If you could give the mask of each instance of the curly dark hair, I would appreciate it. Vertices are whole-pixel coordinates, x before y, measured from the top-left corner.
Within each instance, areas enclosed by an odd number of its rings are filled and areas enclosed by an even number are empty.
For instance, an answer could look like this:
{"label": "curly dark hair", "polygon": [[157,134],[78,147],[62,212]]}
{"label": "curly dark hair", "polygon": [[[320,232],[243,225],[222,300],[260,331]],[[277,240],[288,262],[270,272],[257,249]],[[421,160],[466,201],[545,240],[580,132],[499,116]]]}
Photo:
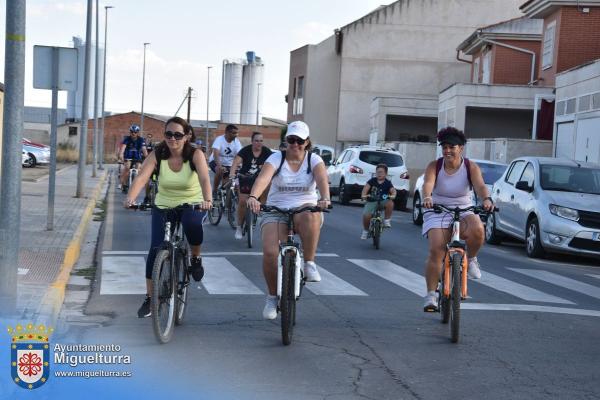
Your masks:
{"label": "curly dark hair", "polygon": [[[453,127],[449,126],[444,128],[439,131],[437,135],[437,139],[440,144],[446,142],[449,138],[458,139],[458,143],[454,144],[465,145],[467,140],[463,132]],[[448,142],[455,143],[455,139]]]}

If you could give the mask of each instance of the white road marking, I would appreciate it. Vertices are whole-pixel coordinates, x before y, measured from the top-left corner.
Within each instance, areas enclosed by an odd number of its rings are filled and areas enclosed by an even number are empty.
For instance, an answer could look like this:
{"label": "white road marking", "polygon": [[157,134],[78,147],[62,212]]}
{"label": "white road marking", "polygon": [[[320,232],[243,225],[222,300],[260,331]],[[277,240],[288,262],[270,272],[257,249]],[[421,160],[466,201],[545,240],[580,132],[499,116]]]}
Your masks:
{"label": "white road marking", "polygon": [[201,282],[205,289],[211,294],[243,294],[247,295],[258,294],[264,294],[262,290],[255,285],[231,263],[225,257],[203,257],[203,264],[206,274]]}
{"label": "white road marking", "polygon": [[18,275],[26,275],[28,273],[29,269],[23,268],[18,268]]}
{"label": "white road marking", "polygon": [[527,301],[556,303],[567,304],[576,304],[574,302],[557,297],[509,280],[485,271],[484,271],[480,279],[472,281],[473,282],[479,283],[500,291],[504,292]]}
{"label": "white road marking", "polygon": [[559,275],[548,271],[527,269],[509,268],[509,269],[534,278],[559,286],[599,299],[600,299],[600,287],[598,287]]}
{"label": "white road marking", "polygon": [[495,304],[473,303],[464,302],[466,303],[461,303],[461,309],[466,310],[483,310],[506,311],[526,311],[564,314],[600,317],[600,311],[583,309],[576,309],[560,307],[534,305],[516,304]]}
{"label": "white road marking", "polygon": [[600,279],[600,274],[585,274],[588,276],[598,279]]}
{"label": "white road marking", "polygon": [[[248,252],[244,251],[240,252],[230,251],[232,252],[203,252],[201,256],[261,256],[264,254],[261,252]],[[116,251],[111,250],[107,251],[103,251],[102,255],[146,255],[149,251]],[[315,257],[339,257],[339,255],[334,253],[317,253]]]}
{"label": "white road marking", "polygon": [[387,260],[357,259],[349,259],[349,261],[370,272],[386,280],[404,288],[420,296],[425,296],[426,292],[425,280],[424,277],[395,264]]}
{"label": "white road marking", "polygon": [[102,257],[102,269],[101,286],[100,295],[131,294],[146,294],[146,289],[145,276],[146,262],[143,257],[120,256]]}
{"label": "white road marking", "polygon": [[357,296],[369,296],[366,293],[319,266],[318,266],[321,277],[321,281],[317,283],[308,282],[305,288],[317,295],[334,295]]}
{"label": "white road marking", "polygon": [[103,251],[102,254],[104,256],[123,255],[121,256],[136,255],[147,255],[149,251],[145,250],[147,251]]}

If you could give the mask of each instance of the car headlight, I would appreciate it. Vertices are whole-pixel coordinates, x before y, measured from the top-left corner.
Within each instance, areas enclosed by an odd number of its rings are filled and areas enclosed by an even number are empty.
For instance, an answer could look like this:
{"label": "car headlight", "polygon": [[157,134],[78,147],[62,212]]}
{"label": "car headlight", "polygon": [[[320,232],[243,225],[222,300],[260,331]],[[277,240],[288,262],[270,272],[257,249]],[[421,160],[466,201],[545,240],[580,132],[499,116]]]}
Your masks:
{"label": "car headlight", "polygon": [[577,210],[571,208],[559,206],[558,205],[550,204],[549,206],[550,212],[554,215],[574,221],[578,221],[579,219],[579,214]]}

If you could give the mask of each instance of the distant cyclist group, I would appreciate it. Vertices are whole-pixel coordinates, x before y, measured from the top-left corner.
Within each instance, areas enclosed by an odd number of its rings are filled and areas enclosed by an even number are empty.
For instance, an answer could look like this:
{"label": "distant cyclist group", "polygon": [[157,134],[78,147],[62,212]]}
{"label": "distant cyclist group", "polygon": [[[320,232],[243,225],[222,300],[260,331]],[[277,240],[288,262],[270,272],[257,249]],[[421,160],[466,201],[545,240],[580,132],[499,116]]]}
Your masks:
{"label": "distant cyclist group", "polygon": [[[290,226],[300,237],[303,256],[301,274],[302,282],[320,282],[321,276],[314,259],[324,218],[321,212],[331,207],[331,203],[326,166],[319,155],[312,153],[309,126],[300,120],[288,124],[285,136],[285,148],[274,151],[265,146],[263,134],[253,131],[250,144],[244,147],[238,138],[239,128],[232,124],[226,126],[224,134],[214,140],[209,158],[194,146],[196,139],[192,128],[183,118],[173,117],[165,123],[164,140],[156,145],[145,141],[137,125],[132,125],[119,150],[119,159],[123,164],[119,182],[122,188],[128,186],[129,172],[132,167],[137,169],[137,176],[128,188],[124,206],[131,209],[152,177],[156,178],[158,189],[152,205],[151,243],[146,263],[146,296],[138,312],[139,317],[152,316],[153,289],[153,271],[156,255],[169,232],[165,232],[166,221],[182,225],[189,247],[188,273],[198,282],[205,276],[200,253],[204,235],[203,222],[214,206],[220,188],[230,184],[237,195],[235,239],[242,239],[242,228],[247,213],[261,214],[261,228],[263,252],[263,273],[268,291],[263,313],[264,319],[275,319],[280,309],[280,270],[281,244],[287,241]],[[440,130],[437,137],[443,156],[428,163],[425,173],[423,206],[436,212],[425,212],[422,234],[428,239],[429,251],[425,268],[427,293],[424,299],[424,311],[438,311],[440,306],[439,282],[453,220],[439,210],[440,205],[448,209],[467,208],[472,205],[470,191],[474,190],[483,202],[481,211],[492,212],[493,205],[479,167],[462,155],[466,139],[462,131],[450,127]],[[374,175],[363,188],[361,198],[366,201],[363,213],[361,239],[367,239],[375,212],[383,212],[382,228],[389,228],[396,191],[388,176],[388,165],[378,164]],[[469,278],[478,279],[481,275],[477,254],[484,241],[483,223],[471,209],[457,214],[461,222],[459,235],[466,243],[466,266]],[[303,208],[307,211],[294,214],[281,212]],[[209,168],[214,174],[211,186]],[[186,209],[182,205],[194,205]]]}

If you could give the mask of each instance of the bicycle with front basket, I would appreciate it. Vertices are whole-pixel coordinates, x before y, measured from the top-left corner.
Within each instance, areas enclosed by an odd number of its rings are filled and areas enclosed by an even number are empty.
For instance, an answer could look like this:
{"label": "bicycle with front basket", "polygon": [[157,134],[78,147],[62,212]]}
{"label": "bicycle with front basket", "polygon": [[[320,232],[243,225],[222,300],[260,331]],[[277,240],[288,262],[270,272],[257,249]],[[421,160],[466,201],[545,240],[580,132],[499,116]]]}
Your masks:
{"label": "bicycle with front basket", "polygon": [[317,206],[306,206],[293,209],[283,209],[273,206],[261,205],[261,211],[268,212],[276,212],[285,216],[287,221],[287,241],[279,243],[279,252],[277,272],[277,284],[278,310],[281,314],[281,321],[282,341],[284,345],[289,345],[292,340],[293,330],[296,320],[296,302],[299,300],[305,281],[303,274],[303,260],[302,251],[299,244],[294,238],[294,215],[305,211],[316,212],[329,212]]}
{"label": "bicycle with front basket", "polygon": [[[174,325],[182,325],[187,307],[188,288],[190,284],[190,258],[191,254],[181,221],[181,212],[186,209],[202,210],[200,204],[183,204],[177,207],[160,210],[165,213],[164,224],[164,239],[156,255],[152,271],[152,284],[151,307],[153,329],[157,340],[161,343],[167,343],[171,340],[174,330]],[[129,208],[143,210],[148,208],[144,203],[140,205],[131,205]]]}
{"label": "bicycle with front basket", "polygon": [[442,205],[434,204],[432,209],[424,211],[423,214],[432,212],[435,213],[441,213],[446,212],[452,216],[452,232],[451,237],[446,246],[446,253],[443,260],[443,263],[437,290],[438,294],[438,310],[441,314],[441,323],[450,323],[450,334],[451,340],[454,344],[459,341],[460,333],[460,307],[461,301],[467,298],[467,279],[468,265],[465,241],[460,239],[460,223],[461,213],[470,211],[484,218],[492,212],[499,211],[497,208],[492,211],[488,211],[479,206],[470,206],[465,208],[455,207],[449,207]]}

